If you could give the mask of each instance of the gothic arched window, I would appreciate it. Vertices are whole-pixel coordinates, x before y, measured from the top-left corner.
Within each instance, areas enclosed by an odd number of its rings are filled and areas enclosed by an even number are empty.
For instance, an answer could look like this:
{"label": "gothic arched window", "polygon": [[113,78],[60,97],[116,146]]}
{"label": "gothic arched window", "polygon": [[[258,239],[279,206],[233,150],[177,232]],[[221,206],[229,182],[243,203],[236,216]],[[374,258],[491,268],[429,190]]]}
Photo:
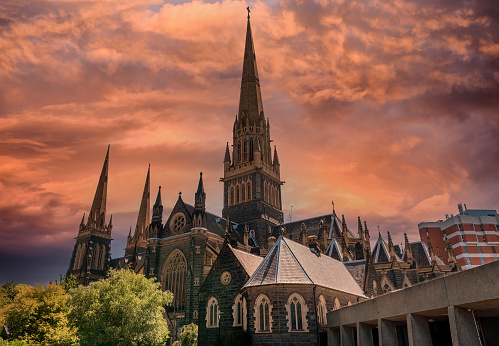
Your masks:
{"label": "gothic arched window", "polygon": [[255,326],[256,332],[271,332],[272,330],[271,323],[272,325],[272,319],[271,315],[272,305],[270,305],[270,301],[266,295],[262,294],[255,300]]}
{"label": "gothic arched window", "polygon": [[233,326],[243,326],[243,329],[246,330],[246,302],[245,298],[243,298],[241,294],[238,294],[235,299],[234,301],[233,310]]}
{"label": "gothic arched window", "polygon": [[240,201],[240,189],[238,184],[236,187],[235,198],[236,196],[236,203],[237,205]]}
{"label": "gothic arched window", "polygon": [[247,200],[250,201],[252,200],[252,193],[251,186],[251,182],[248,182],[247,187]]}
{"label": "gothic arched window", "polygon": [[341,305],[338,299],[339,298],[335,298],[334,303],[333,310],[336,310],[341,308]]}
{"label": "gothic arched window", "polygon": [[168,257],[163,266],[162,273],[162,289],[172,292],[174,296],[173,306],[176,311],[184,309],[184,304],[186,292],[187,264],[184,254],[176,248]]}
{"label": "gothic arched window", "polygon": [[74,259],[73,270],[79,269],[79,261],[81,250],[81,243],[80,246],[79,244],[75,253]]}
{"label": "gothic arched window", "polygon": [[207,306],[206,323],[207,328],[213,328],[218,327],[218,318],[219,314],[218,309],[218,302],[216,298],[212,297],[211,297],[208,302]]}
{"label": "gothic arched window", "polygon": [[245,184],[243,183],[241,187],[241,202],[245,202]]}
{"label": "gothic arched window", "polygon": [[98,268],[98,259],[100,256],[100,248],[98,244],[95,244],[93,249],[92,258],[92,267],[94,268]]}
{"label": "gothic arched window", "polygon": [[82,246],[80,254],[79,259],[78,267],[76,268],[80,269],[83,266],[86,253],[86,244],[85,242]]}
{"label": "gothic arched window", "polygon": [[327,308],[325,299],[323,295],[321,294],[319,298],[318,307],[317,312],[318,310],[318,320],[320,325],[324,325],[327,324],[327,318],[326,316],[327,312]]}
{"label": "gothic arched window", "polygon": [[233,205],[234,203],[234,189],[235,188],[231,187],[230,192],[230,201],[229,205]]}
{"label": "gothic arched window", "polygon": [[239,141],[237,145],[238,151],[238,163],[241,163],[241,144]]}
{"label": "gothic arched window", "polygon": [[101,270],[105,268],[104,267],[106,256],[106,247],[104,244],[101,248],[101,254],[99,262],[99,267]]}
{"label": "gothic arched window", "polygon": [[247,161],[248,157],[248,152],[247,143],[246,139],[243,143],[243,156],[245,161]]}
{"label": "gothic arched window", "polygon": [[254,145],[253,138],[250,138],[249,153],[249,157],[250,161],[253,161],[254,159]]}
{"label": "gothic arched window", "polygon": [[302,296],[297,293],[293,293],[288,299],[286,307],[288,314],[288,331],[308,331],[308,324],[306,319],[306,315],[308,310],[307,306]]}

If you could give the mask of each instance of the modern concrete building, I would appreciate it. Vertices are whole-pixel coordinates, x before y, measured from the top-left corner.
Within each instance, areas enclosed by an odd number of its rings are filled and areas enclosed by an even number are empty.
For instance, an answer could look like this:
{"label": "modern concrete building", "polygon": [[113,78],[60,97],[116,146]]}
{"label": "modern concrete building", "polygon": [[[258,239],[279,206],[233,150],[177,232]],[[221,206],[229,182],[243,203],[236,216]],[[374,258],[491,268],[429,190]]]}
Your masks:
{"label": "modern concrete building", "polygon": [[357,345],[361,346],[386,345],[406,345],[417,346],[421,345],[486,346],[497,345],[499,338],[499,261],[425,282],[404,289],[391,292],[357,304],[327,313],[328,345]]}
{"label": "modern concrete building", "polygon": [[459,214],[450,216],[446,215],[446,220],[441,220],[434,222],[423,222],[418,225],[421,239],[428,245],[428,238],[436,251],[441,251],[443,263],[449,264],[449,260],[445,250],[449,243],[453,250],[456,257],[457,262],[462,269],[467,269],[495,261],[499,260],[499,255],[496,250],[499,250],[499,217],[496,210],[468,210],[465,205],[458,204]]}

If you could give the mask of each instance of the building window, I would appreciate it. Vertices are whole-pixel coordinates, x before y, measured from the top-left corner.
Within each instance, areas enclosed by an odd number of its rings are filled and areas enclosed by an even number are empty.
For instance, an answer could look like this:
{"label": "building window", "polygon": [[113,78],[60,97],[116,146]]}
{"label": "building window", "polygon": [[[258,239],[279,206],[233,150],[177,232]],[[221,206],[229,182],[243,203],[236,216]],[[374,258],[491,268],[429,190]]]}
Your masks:
{"label": "building window", "polygon": [[106,256],[107,251],[106,250],[106,246],[104,245],[102,245],[101,249],[101,253],[99,263],[99,269],[103,270],[104,268]]}
{"label": "building window", "polygon": [[495,225],[497,233],[498,231],[499,233],[499,225]]}
{"label": "building window", "polygon": [[482,250],[480,246],[477,246],[479,254],[480,253],[482,253]]}
{"label": "building window", "polygon": [[254,159],[253,153],[254,151],[254,145],[253,138],[250,138],[249,153],[250,161],[253,161]]}
{"label": "building window", "polygon": [[238,204],[240,199],[240,189],[238,184],[236,187],[235,197],[236,199],[236,204]]}
{"label": "building window", "polygon": [[241,190],[241,202],[244,202],[245,200],[245,185],[243,182]]}
{"label": "building window", "polygon": [[483,264],[484,266],[485,262],[484,258],[480,258],[482,266]]}
{"label": "building window", "polygon": [[470,258],[466,258],[468,266],[469,265],[471,265],[471,261]]}
{"label": "building window", "polygon": [[247,187],[247,199],[248,201],[252,200],[252,197],[251,184],[252,183],[248,182]]}
{"label": "building window", "polygon": [[233,205],[234,203],[234,189],[235,188],[231,187],[230,192],[230,201],[229,205]]}
{"label": "building window", "polygon": [[306,318],[308,309],[306,304],[302,296],[297,293],[293,293],[289,298],[286,306],[288,322],[288,331],[308,331],[308,326]]}
{"label": "building window", "polygon": [[173,293],[174,297],[173,306],[176,311],[183,310],[186,292],[187,264],[185,257],[181,251],[176,248],[168,257],[163,266],[162,273],[162,287],[163,291],[167,290]]}
{"label": "building window", "polygon": [[255,301],[255,315],[254,313],[255,321],[255,326],[256,332],[272,332],[272,318],[271,316],[272,306],[270,303],[270,301],[266,295],[261,294]]}
{"label": "building window", "polygon": [[460,233],[461,242],[465,242],[464,236],[461,234]]}
{"label": "building window", "polygon": [[149,274],[150,276],[154,275],[154,268],[150,268],[149,270]]}
{"label": "building window", "polygon": [[79,269],[79,264],[82,247],[81,244],[79,244],[76,251],[74,258],[74,261],[73,270]]}
{"label": "building window", "polygon": [[195,246],[195,248],[196,254],[200,254],[200,246]]}
{"label": "building window", "polygon": [[468,249],[467,246],[463,246],[464,252],[467,253],[468,253]]}
{"label": "building window", "polygon": [[77,269],[79,269],[83,266],[85,262],[86,248],[86,244],[85,242],[82,246],[79,258],[78,263]]}
{"label": "building window", "polygon": [[492,253],[496,254],[496,250],[494,246],[491,246]]}
{"label": "building window", "polygon": [[463,228],[462,224],[458,224],[458,228],[460,232],[463,232]]}
{"label": "building window", "polygon": [[247,141],[244,141],[243,146],[244,160],[247,161],[248,157],[247,145]]}
{"label": "building window", "polygon": [[198,319],[198,312],[199,311],[195,310],[193,312],[193,319]]}
{"label": "building window", "polygon": [[241,163],[241,144],[239,141],[237,145],[238,151],[238,163]]}
{"label": "building window", "polygon": [[246,316],[247,312],[246,307],[246,301],[244,297],[243,298],[241,294],[239,294],[235,297],[233,308],[232,306],[233,312],[233,326],[243,326],[243,329],[246,330]]}
{"label": "building window", "polygon": [[326,325],[327,323],[327,318],[326,316],[327,312],[327,308],[325,299],[323,295],[320,295],[319,300],[318,307],[317,305],[318,316],[318,320],[320,325]]}
{"label": "building window", "polygon": [[207,325],[206,323],[207,328],[213,328],[218,327],[219,316],[218,307],[218,302],[216,298],[212,297],[211,297],[208,302],[207,307],[207,312],[206,319]]}
{"label": "building window", "polygon": [[336,310],[341,308],[341,305],[338,299],[339,298],[335,298],[333,308],[333,310]]}
{"label": "building window", "polygon": [[194,278],[194,286],[199,286],[199,278]]}

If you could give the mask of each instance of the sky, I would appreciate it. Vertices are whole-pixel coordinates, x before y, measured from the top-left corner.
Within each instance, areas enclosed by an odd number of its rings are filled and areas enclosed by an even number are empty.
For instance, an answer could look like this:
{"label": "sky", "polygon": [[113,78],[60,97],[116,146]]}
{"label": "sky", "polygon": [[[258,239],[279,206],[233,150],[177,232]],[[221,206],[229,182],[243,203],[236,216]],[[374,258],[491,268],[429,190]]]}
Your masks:
{"label": "sky", "polygon": [[251,8],[251,21],[265,114],[270,120],[271,134],[280,156],[284,218],[295,220],[331,213],[333,200],[337,214],[344,214],[350,228],[356,231],[357,215],[367,222],[374,244],[378,225],[384,237],[389,230],[395,243],[401,244],[405,231],[411,241],[419,240],[418,222],[443,220],[446,214],[457,214],[457,203],[466,203],[469,209],[499,209],[499,6],[496,1],[416,0],[357,0],[193,1],[105,0],[91,1],[46,0],[3,0],[0,5],[0,281],[33,284],[54,281],[67,270],[82,214],[89,212],[108,145],[110,156],[107,213],[113,215],[112,257],[122,257],[129,229],[135,225],[147,171],[151,163],[151,194],[154,198],[161,184],[165,219],[182,191],[184,202],[193,203],[199,172],[203,172],[208,210],[220,215],[223,203],[223,160],[226,142],[232,140],[232,127],[238,105],[248,4]]}

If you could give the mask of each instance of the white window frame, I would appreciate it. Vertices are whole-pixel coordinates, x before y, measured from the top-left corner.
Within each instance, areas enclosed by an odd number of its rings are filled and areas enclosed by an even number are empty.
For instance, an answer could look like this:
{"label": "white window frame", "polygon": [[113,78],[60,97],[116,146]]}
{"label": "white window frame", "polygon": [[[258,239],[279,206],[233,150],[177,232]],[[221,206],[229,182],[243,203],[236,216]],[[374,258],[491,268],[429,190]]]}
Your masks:
{"label": "white window frame", "polygon": [[[211,297],[208,301],[206,308],[206,327],[209,328],[218,328],[219,324],[219,305],[217,300],[215,297]],[[211,315],[211,313],[210,315],[212,305],[215,305],[217,310],[216,311],[216,315],[212,317],[214,317],[214,321],[210,319]]]}
{"label": "white window frame", "polygon": [[[255,332],[258,333],[271,333],[272,331],[272,309],[273,307],[269,298],[264,294],[260,294],[255,301],[254,311],[255,323]],[[268,329],[260,330],[260,306],[263,302],[263,304],[268,304],[269,308],[268,325]],[[263,313],[265,319],[265,310]],[[265,323],[264,326],[265,328]]]}
{"label": "white window frame", "polygon": [[[233,326],[242,326],[244,331],[245,330],[247,329],[247,312],[246,299],[240,294],[239,294],[235,297],[234,304],[232,307],[233,315]],[[239,323],[238,322],[238,311],[237,306],[239,302],[240,306],[241,312],[241,317]]]}
{"label": "white window frame", "polygon": [[[289,332],[308,332],[308,326],[307,317],[308,307],[303,297],[299,293],[295,292],[288,297],[286,306],[287,316],[287,324]],[[299,314],[296,304],[293,310],[291,307],[291,302],[295,301],[300,304],[301,308],[301,314]],[[295,316],[296,326],[297,329],[293,329],[292,322],[292,314],[296,315]],[[301,320],[302,328],[298,330],[299,322],[298,324],[299,319]]]}

